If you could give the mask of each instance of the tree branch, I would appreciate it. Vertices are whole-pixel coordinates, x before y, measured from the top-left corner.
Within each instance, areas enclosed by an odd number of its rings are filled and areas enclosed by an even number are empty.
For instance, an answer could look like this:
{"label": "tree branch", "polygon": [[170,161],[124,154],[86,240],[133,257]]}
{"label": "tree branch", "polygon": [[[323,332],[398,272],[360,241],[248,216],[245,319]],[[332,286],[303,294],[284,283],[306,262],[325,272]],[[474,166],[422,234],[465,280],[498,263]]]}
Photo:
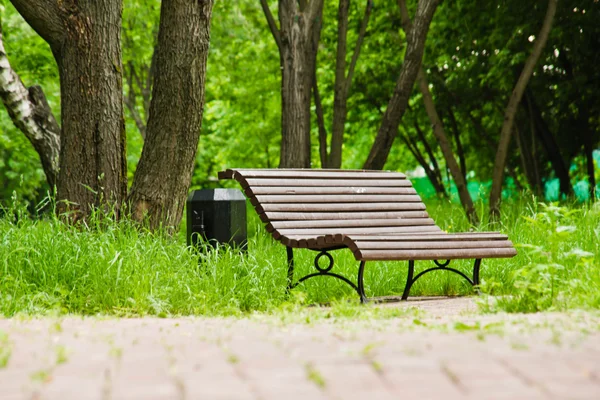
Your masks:
{"label": "tree branch", "polygon": [[128,85],[129,89],[128,95],[124,97],[124,102],[131,114],[142,137],[145,141],[146,133],[146,124],[141,117],[137,109],[136,92],[134,86],[134,81],[135,71],[132,62],[128,63],[129,70],[129,74],[124,74]]}
{"label": "tree branch", "polygon": [[281,35],[273,16],[268,5],[266,0],[260,0],[261,5],[269,26],[271,32],[273,36],[279,50],[281,51]]}
{"label": "tree branch", "polygon": [[319,137],[319,150],[321,165],[322,168],[328,168],[327,139],[327,133],[324,120],[324,114],[319,91],[316,76],[316,72],[313,81],[313,91],[315,106],[317,121]]}
{"label": "tree branch", "polygon": [[417,9],[412,29],[407,33],[407,45],[404,60],[392,96],[389,101],[380,126],[373,145],[363,166],[364,169],[382,169],[386,162],[400,122],[406,110],[409,97],[411,93],[421,65],[428,30],[439,0],[420,0]]}
{"label": "tree branch", "polygon": [[354,72],[360,53],[361,48],[363,43],[370,16],[373,6],[373,0],[367,0],[365,11],[361,25],[358,38],[355,46],[351,61],[349,65],[348,73],[346,79],[346,93],[348,93],[350,88]]}
{"label": "tree branch", "polygon": [[490,196],[490,219],[493,221],[498,221],[500,214],[499,208],[501,199],[501,194],[504,175],[504,170],[514,121],[517,109],[534,68],[538,60],[547,41],[552,25],[557,6],[557,0],[549,0],[546,13],[539,35],[535,42],[531,53],[527,59],[510,98],[504,114],[504,122],[501,130],[500,137],[493,170],[492,186]]}
{"label": "tree branch", "polygon": [[33,29],[49,44],[53,51],[58,51],[65,36],[65,31],[62,19],[65,13],[64,4],[55,0],[10,0],[13,5],[16,9]]}

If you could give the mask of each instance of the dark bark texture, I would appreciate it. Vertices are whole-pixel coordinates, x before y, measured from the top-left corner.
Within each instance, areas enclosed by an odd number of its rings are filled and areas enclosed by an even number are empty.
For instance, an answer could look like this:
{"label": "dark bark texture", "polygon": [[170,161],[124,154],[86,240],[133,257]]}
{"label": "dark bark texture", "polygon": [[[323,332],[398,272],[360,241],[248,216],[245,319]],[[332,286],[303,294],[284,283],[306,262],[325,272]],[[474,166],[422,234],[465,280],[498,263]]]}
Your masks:
{"label": "dark bark texture", "polygon": [[313,0],[303,6],[295,0],[280,0],[278,12],[280,25],[279,33],[281,45],[279,49],[282,72],[281,94],[282,98],[282,136],[280,162],[279,168],[310,168],[311,153],[310,132],[310,115],[311,93],[313,81],[317,47],[314,41],[316,33],[320,34],[321,24],[320,17],[322,13],[323,0]]}
{"label": "dark bark texture", "polygon": [[42,89],[38,86],[26,87],[11,66],[4,48],[2,33],[2,25],[0,20],[0,98],[5,106],[11,119],[17,128],[22,131],[33,146],[38,154],[50,188],[55,187],[59,169],[60,135],[60,128],[48,104]]}
{"label": "dark bark texture", "polygon": [[138,165],[129,197],[133,219],[147,222],[151,228],[157,228],[162,224],[166,227],[177,227],[180,222],[193,171],[200,133],[204,102],[206,69],[210,35],[210,23],[213,4],[212,0],[189,1],[185,0],[163,0],[156,53],[153,93],[150,107],[144,148]]}
{"label": "dark bark texture", "polygon": [[416,13],[413,22],[413,28],[407,33],[407,47],[405,56],[394,91],[383,116],[383,120],[363,168],[368,169],[382,169],[385,164],[394,140],[398,132],[398,126],[407,107],[409,98],[417,76],[422,60],[427,33],[433,16],[438,4],[438,0],[419,0]]}
{"label": "dark bark texture", "polygon": [[11,0],[16,8],[33,28],[49,43],[58,64],[61,87],[61,113],[62,121],[59,180],[57,184],[58,212],[73,211],[72,220],[86,217],[94,207],[105,204],[115,207],[117,212],[126,194],[126,177],[125,136],[123,114],[121,61],[121,24],[122,0],[63,0]]}
{"label": "dark bark texture", "polygon": [[338,11],[338,38],[336,60],[335,80],[333,114],[330,151],[328,155],[326,166],[328,168],[341,168],[343,140],[347,115],[347,104],[355,68],[359,57],[373,5],[373,0],[367,0],[365,8],[365,12],[362,20],[358,37],[353,51],[351,60],[348,66],[346,61],[347,53],[347,40],[349,9],[350,0],[340,0]]}
{"label": "dark bark texture", "polygon": [[311,168],[310,117],[311,93],[315,77],[315,66],[317,50],[322,24],[323,0],[300,1],[294,0],[279,0],[278,7],[279,28],[269,8],[266,0],[259,0],[271,32],[279,50],[281,73],[282,122],[281,126],[282,138],[280,150],[280,168]]}

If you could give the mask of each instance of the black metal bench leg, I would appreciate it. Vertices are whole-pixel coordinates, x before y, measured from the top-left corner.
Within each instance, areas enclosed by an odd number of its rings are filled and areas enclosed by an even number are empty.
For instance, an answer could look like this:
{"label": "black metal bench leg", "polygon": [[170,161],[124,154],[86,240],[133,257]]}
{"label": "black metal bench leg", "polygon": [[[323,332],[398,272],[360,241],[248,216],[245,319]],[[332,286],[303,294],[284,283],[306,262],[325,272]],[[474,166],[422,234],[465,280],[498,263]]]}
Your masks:
{"label": "black metal bench leg", "polygon": [[408,296],[409,296],[410,290],[414,282],[413,278],[414,272],[414,261],[410,260],[408,264],[408,272],[407,279],[405,287],[403,294],[401,298],[403,300],[407,300]]}
{"label": "black metal bench leg", "polygon": [[480,294],[479,286],[480,282],[480,268],[482,259],[476,259],[474,263],[473,272],[473,284],[476,294]]}
{"label": "black metal bench leg", "polygon": [[288,291],[292,289],[293,285],[294,267],[293,249],[290,247],[286,247],[287,253],[287,258],[288,272],[287,277],[288,281],[287,288]]}
{"label": "black metal bench leg", "polygon": [[357,290],[360,297],[360,299],[361,303],[365,304],[369,301],[367,297],[366,296],[364,289],[364,273],[365,261],[361,261],[359,268],[358,275],[358,281],[357,279],[358,287],[357,285],[358,290]]}

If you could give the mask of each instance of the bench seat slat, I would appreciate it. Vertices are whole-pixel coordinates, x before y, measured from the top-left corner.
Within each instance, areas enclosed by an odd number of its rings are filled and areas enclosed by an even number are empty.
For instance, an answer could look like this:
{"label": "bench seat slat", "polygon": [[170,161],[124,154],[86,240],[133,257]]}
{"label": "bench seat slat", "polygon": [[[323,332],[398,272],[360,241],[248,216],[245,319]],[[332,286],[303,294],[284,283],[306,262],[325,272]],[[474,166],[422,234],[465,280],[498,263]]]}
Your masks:
{"label": "bench seat slat", "polygon": [[346,220],[369,219],[385,219],[408,218],[425,218],[429,217],[428,213],[424,211],[400,211],[378,212],[373,212],[292,212],[269,212],[260,214],[261,220],[267,223],[273,221],[294,221],[323,220]]}
{"label": "bench seat slat", "polygon": [[[409,226],[387,227],[375,227],[353,228],[343,228],[343,232],[348,235],[359,233],[373,233],[373,234],[390,232],[388,233],[415,232],[431,232],[435,231],[439,232],[440,228],[435,225],[426,225],[424,226]],[[278,229],[273,232],[273,236],[277,239],[282,236],[307,234],[317,236],[324,236],[328,234],[335,234],[340,232],[341,228],[318,228],[314,229],[308,228],[300,228],[296,229]]]}
{"label": "bench seat slat", "polygon": [[283,186],[265,186],[248,188],[244,190],[248,197],[260,195],[300,195],[345,194],[354,194],[358,195],[377,194],[412,195],[417,194],[416,190],[411,187],[369,187],[371,186],[362,187],[353,185],[345,187],[305,187]]}
{"label": "bench seat slat", "polygon": [[416,250],[358,250],[354,252],[355,258],[362,261],[375,261],[412,260],[429,260],[436,259],[440,260],[453,259],[495,258],[511,257],[517,254],[515,248],[470,248],[468,249],[438,249]]}
{"label": "bench seat slat", "polygon": [[307,169],[280,169],[276,170],[260,169],[239,169],[233,170],[229,169],[219,174],[219,179],[228,179],[235,178],[235,174],[239,174],[246,178],[278,178],[282,177],[287,178],[306,178],[327,179],[331,178],[340,179],[378,179],[382,178],[389,179],[407,179],[404,174],[396,172],[389,172],[362,170],[345,170]]}
{"label": "bench seat slat", "polygon": [[362,250],[387,250],[436,249],[452,249],[495,248],[500,248],[513,247],[512,241],[507,240],[475,241],[458,241],[449,240],[445,241],[371,241],[355,242],[348,246],[351,251]]}
{"label": "bench seat slat", "polygon": [[327,203],[381,203],[396,202],[401,203],[405,202],[414,203],[418,203],[422,202],[420,196],[416,195],[297,195],[259,195],[249,199],[253,205],[276,203]]}
{"label": "bench seat slat", "polygon": [[404,179],[389,180],[385,179],[374,179],[370,180],[360,179],[351,180],[337,179],[332,179],[328,180],[322,179],[289,179],[281,178],[277,179],[267,178],[262,179],[244,178],[238,180],[244,189],[249,188],[268,186],[266,187],[346,187],[350,184],[354,187],[412,187],[411,181]]}
{"label": "bench seat slat", "polygon": [[422,202],[418,203],[413,203],[329,203],[325,204],[319,203],[294,204],[280,203],[272,203],[262,204],[255,206],[256,210],[260,213],[272,211],[295,212],[307,211],[309,212],[314,211],[318,212],[337,211],[404,211],[425,210],[425,206]]}
{"label": "bench seat slat", "polygon": [[335,228],[358,227],[375,227],[412,226],[435,225],[435,222],[430,218],[406,218],[404,219],[367,219],[345,220],[320,220],[298,221],[278,221],[272,222],[267,225],[267,230],[271,231],[275,229],[294,228],[317,228],[328,227]]}
{"label": "bench seat slat", "polygon": [[347,239],[354,242],[369,241],[410,241],[417,240],[422,241],[433,240],[431,241],[440,240],[465,241],[478,240],[507,240],[509,236],[496,232],[484,232],[462,233],[447,233],[444,231],[428,234],[413,234],[367,235],[356,234],[348,235],[342,235],[342,237],[338,237],[337,240],[342,240]]}

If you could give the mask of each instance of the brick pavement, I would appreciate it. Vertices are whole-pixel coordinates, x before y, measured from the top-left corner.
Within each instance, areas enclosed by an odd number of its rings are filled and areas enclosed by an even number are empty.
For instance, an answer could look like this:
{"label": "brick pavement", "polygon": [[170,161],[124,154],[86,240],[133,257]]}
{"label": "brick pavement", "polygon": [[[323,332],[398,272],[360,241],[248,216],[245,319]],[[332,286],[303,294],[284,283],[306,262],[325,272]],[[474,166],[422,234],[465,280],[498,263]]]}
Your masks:
{"label": "brick pavement", "polygon": [[438,399],[600,399],[600,317],[596,314],[476,315],[466,312],[473,305],[467,300],[441,302],[412,302],[427,311],[381,320],[342,319],[335,321],[320,319],[310,323],[281,321],[277,316],[256,316],[240,319],[221,318],[129,319],[78,318],[0,319],[0,367],[4,349],[10,348],[7,366],[0,368],[0,400],[61,399],[157,399],[249,399]]}

